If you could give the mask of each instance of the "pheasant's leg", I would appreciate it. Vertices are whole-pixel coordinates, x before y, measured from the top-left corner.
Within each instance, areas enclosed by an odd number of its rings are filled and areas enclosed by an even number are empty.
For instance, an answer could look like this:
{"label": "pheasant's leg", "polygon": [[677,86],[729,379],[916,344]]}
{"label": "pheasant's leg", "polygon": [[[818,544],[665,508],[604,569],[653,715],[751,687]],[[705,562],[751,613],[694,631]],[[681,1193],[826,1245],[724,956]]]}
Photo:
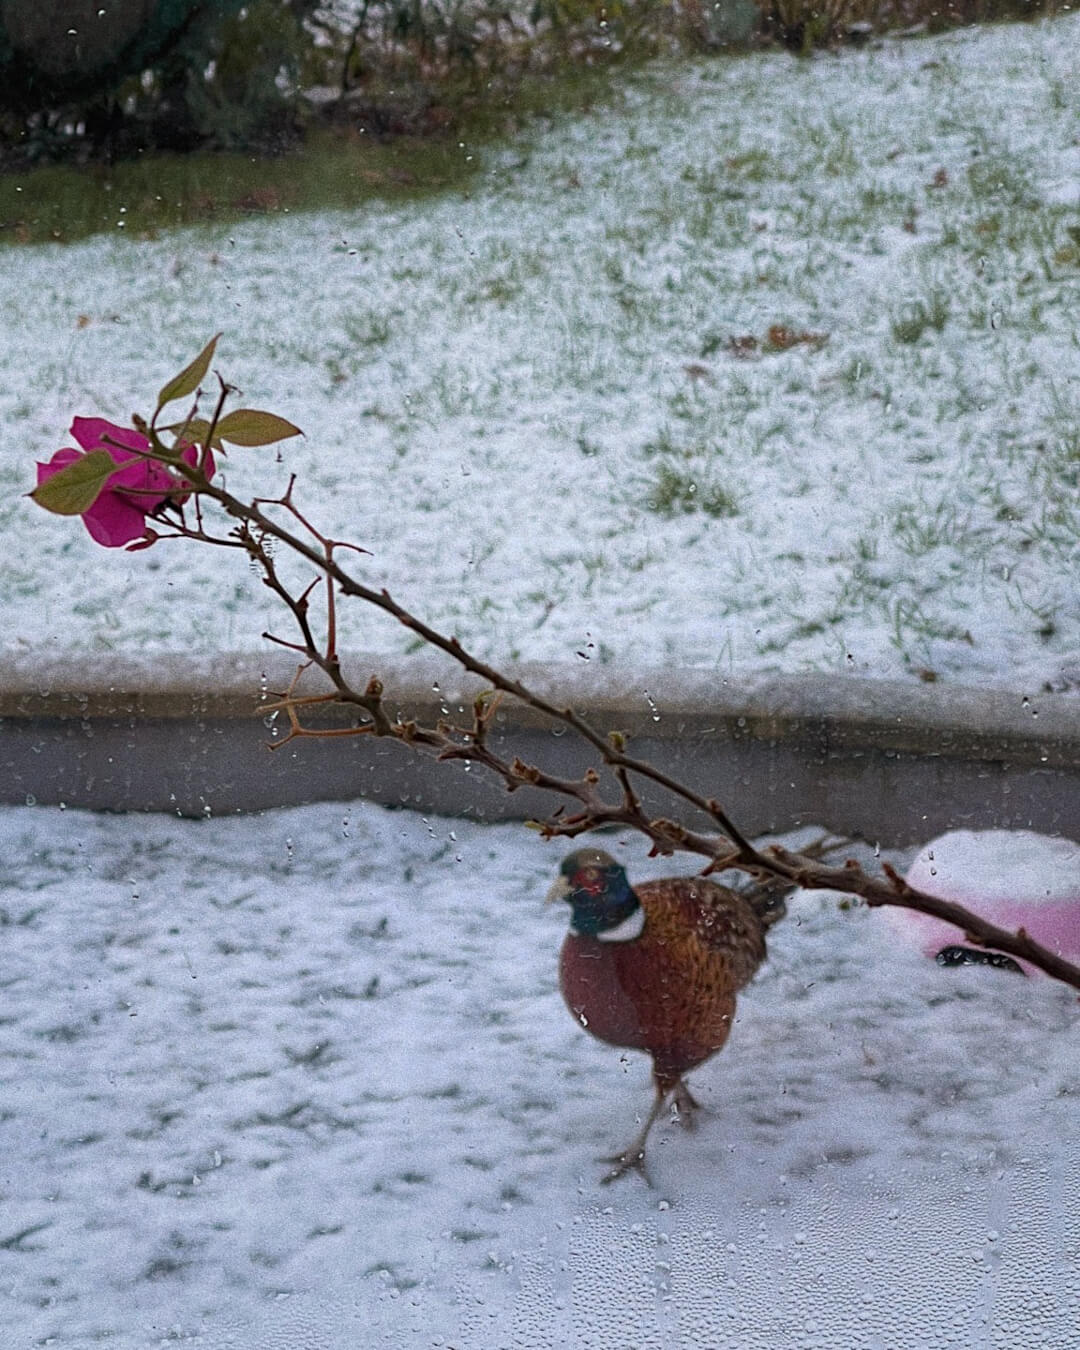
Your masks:
{"label": "pheasant's leg", "polygon": [[602,1178],[602,1183],[607,1184],[617,1179],[630,1170],[636,1171],[651,1185],[645,1162],[645,1146],[649,1132],[663,1108],[671,1089],[671,1084],[656,1079],[656,1099],[639,1133],[629,1147],[622,1153],[606,1160],[615,1164],[612,1170]]}
{"label": "pheasant's leg", "polygon": [[673,1102],[681,1122],[689,1129],[693,1129],[697,1125],[696,1113],[702,1109],[701,1104],[692,1094],[681,1077],[676,1082],[673,1089]]}

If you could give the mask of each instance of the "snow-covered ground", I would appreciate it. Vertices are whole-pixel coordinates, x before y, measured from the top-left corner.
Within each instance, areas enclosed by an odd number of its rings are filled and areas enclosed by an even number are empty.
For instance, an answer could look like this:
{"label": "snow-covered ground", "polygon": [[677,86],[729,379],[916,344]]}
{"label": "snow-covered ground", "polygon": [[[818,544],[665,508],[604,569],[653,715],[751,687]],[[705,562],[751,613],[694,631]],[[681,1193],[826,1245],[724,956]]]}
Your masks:
{"label": "snow-covered ground", "polygon": [[[595,1043],[565,1010],[556,987],[556,956],[567,914],[541,903],[562,851],[516,826],[479,826],[359,805],[324,805],[245,818],[196,821],[25,808],[0,810],[0,1342],[5,1350],[192,1345],[222,1350],[365,1350],[372,1348],[631,1350],[730,1346],[745,1350],[917,1350],[1075,1346],[1080,1316],[1080,1158],[1074,1145],[1080,1074],[1075,993],[1049,980],[982,969],[942,970],[866,909],[840,909],[835,896],[800,896],[771,939],[771,959],[746,993],[730,1046],[691,1078],[711,1112],[693,1135],[667,1124],[652,1137],[653,1190],[634,1177],[603,1189],[598,1156],[626,1143],[650,1097],[646,1060]],[[673,868],[609,836],[634,878]]]}
{"label": "snow-covered ground", "polygon": [[[273,489],[295,470],[309,514],[374,551],[356,567],[489,656],[752,668],[917,672],[1020,689],[1076,684],[1080,632],[1076,302],[1080,275],[1080,148],[1075,117],[1080,21],[1002,28],[802,62],[780,55],[654,68],[619,101],[490,153],[469,197],[188,232],[152,242],[108,237],[75,247],[6,251],[0,275],[0,517],[6,645],[36,649],[242,648],[279,620],[249,572],[197,549],[110,555],[20,498],[76,413],[125,417],[221,328],[221,368],[259,405],[303,424],[308,441],[230,458],[232,486]],[[477,826],[354,804],[200,821],[29,808],[0,811],[0,1349],[193,1346],[238,1350],[745,1348],[783,1350],[1075,1347],[1080,1316],[1080,1178],[1076,994],[1047,979],[937,966],[878,916],[822,895],[796,898],[724,1052],[692,1077],[711,1113],[693,1136],[667,1125],[652,1138],[653,1190],[633,1179],[601,1189],[598,1156],[626,1143],[650,1097],[646,1061],[596,1044],[564,1010],[555,981],[564,914],[541,904],[561,852],[518,826]],[[360,610],[344,616],[343,645],[400,651],[408,636]],[[635,878],[673,868],[609,837]]]}
{"label": "snow-covered ground", "polygon": [[[117,232],[77,246],[7,249],[0,275],[0,477],[5,644],[70,648],[238,648],[276,618],[255,577],[223,556],[170,546],[132,557],[103,555],[74,524],[46,518],[23,498],[35,458],[49,458],[74,414],[121,417],[150,405],[159,385],[221,328],[220,366],[252,405],[270,407],[305,427],[306,442],[232,457],[231,484],[277,491],[293,469],[312,517],[374,551],[357,569],[490,656],[692,665],[723,670],[821,668],[886,676],[920,673],[1031,692],[1080,682],[1080,384],[1080,153],[1074,92],[1080,85],[1080,16],[1048,24],[998,27],[800,61],[783,53],[654,66],[608,106],[526,131],[500,150],[462,145],[484,165],[468,193],[334,214],[266,218],[139,241]],[[363,611],[343,616],[343,641],[366,650],[406,650],[410,635]]]}

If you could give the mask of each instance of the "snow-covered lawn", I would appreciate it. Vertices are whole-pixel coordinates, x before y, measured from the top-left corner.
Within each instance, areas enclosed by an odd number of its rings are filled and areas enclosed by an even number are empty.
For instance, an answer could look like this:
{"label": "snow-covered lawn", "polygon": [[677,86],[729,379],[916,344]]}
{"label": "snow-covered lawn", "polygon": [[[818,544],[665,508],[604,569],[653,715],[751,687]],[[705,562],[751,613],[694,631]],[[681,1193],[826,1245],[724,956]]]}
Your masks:
{"label": "snow-covered lawn", "polygon": [[[492,657],[691,664],[717,668],[909,672],[1030,691],[1080,682],[1080,346],[1080,153],[1074,92],[1080,84],[1080,17],[1048,24],[990,28],[803,61],[781,54],[657,66],[633,77],[612,105],[527,131],[500,151],[461,146],[485,159],[482,181],[469,194],[340,214],[264,219],[139,242],[121,233],[76,246],[6,250],[0,275],[0,476],[5,644],[75,648],[246,647],[275,616],[256,579],[229,559],[169,546],[130,558],[101,554],[76,525],[46,518],[19,496],[76,413],[121,417],[148,406],[161,383],[221,328],[220,369],[243,387],[243,403],[271,407],[305,427],[307,442],[230,460],[231,484],[277,490],[294,469],[313,517],[374,551],[357,568]],[[345,616],[344,641],[369,650],[403,649],[410,636],[366,612]]]}
{"label": "snow-covered lawn", "polygon": [[[619,1350],[735,1345],[742,1350],[1069,1346],[1080,1315],[1080,1166],[1075,1149],[1076,995],[1051,981],[988,970],[942,970],[865,909],[839,909],[835,897],[801,896],[772,936],[770,960],[743,998],[731,1045],[691,1078],[711,1113],[693,1135],[667,1125],[652,1138],[653,1191],[634,1177],[602,1189],[598,1156],[626,1143],[650,1097],[646,1059],[597,1044],[569,1016],[556,989],[556,955],[567,913],[541,903],[561,852],[517,826],[477,826],[366,806],[322,805],[243,819],[192,821],[17,808],[0,811],[0,985],[0,1342],[5,1348],[190,1345],[237,1350],[363,1350],[377,1346]],[[673,868],[609,837],[635,878]]]}

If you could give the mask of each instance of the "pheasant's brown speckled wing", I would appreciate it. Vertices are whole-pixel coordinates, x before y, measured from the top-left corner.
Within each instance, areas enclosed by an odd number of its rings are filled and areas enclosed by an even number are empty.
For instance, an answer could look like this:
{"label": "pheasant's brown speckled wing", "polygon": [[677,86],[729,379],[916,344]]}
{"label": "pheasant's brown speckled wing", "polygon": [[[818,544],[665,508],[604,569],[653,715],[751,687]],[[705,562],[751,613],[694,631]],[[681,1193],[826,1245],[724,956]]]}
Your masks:
{"label": "pheasant's brown speckled wing", "polygon": [[690,931],[711,952],[726,960],[733,989],[741,988],[749,982],[765,957],[766,949],[762,923],[748,901],[731,889],[701,878],[672,878],[640,884],[635,888],[657,937],[671,924],[673,937]]}

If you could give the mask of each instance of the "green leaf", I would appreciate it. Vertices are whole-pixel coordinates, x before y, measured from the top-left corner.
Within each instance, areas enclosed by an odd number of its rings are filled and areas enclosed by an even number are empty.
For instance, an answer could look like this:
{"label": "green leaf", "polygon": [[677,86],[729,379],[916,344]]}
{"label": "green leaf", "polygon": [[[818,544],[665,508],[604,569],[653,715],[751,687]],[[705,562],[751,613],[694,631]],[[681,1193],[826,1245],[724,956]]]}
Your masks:
{"label": "green leaf", "polygon": [[[177,449],[181,445],[204,445],[210,430],[210,424],[207,419],[199,418],[193,418],[184,422],[179,422],[168,426],[163,429],[179,437],[183,432],[183,440],[177,442]],[[216,449],[221,449],[221,441],[219,431],[215,430],[212,446]]]}
{"label": "green leaf", "polygon": [[159,410],[167,404],[194,392],[206,374],[218,340],[222,334],[218,333],[208,343],[199,355],[183,370],[163,387],[159,393],[157,406]]}
{"label": "green leaf", "polygon": [[55,514],[69,516],[81,515],[93,505],[110,476],[120,467],[106,451],[94,450],[66,466],[37,486],[29,495],[38,505]]}
{"label": "green leaf", "polygon": [[299,428],[285,419],[271,413],[249,409],[239,409],[229,413],[220,419],[215,430],[216,436],[235,445],[252,447],[271,444],[303,433]]}

